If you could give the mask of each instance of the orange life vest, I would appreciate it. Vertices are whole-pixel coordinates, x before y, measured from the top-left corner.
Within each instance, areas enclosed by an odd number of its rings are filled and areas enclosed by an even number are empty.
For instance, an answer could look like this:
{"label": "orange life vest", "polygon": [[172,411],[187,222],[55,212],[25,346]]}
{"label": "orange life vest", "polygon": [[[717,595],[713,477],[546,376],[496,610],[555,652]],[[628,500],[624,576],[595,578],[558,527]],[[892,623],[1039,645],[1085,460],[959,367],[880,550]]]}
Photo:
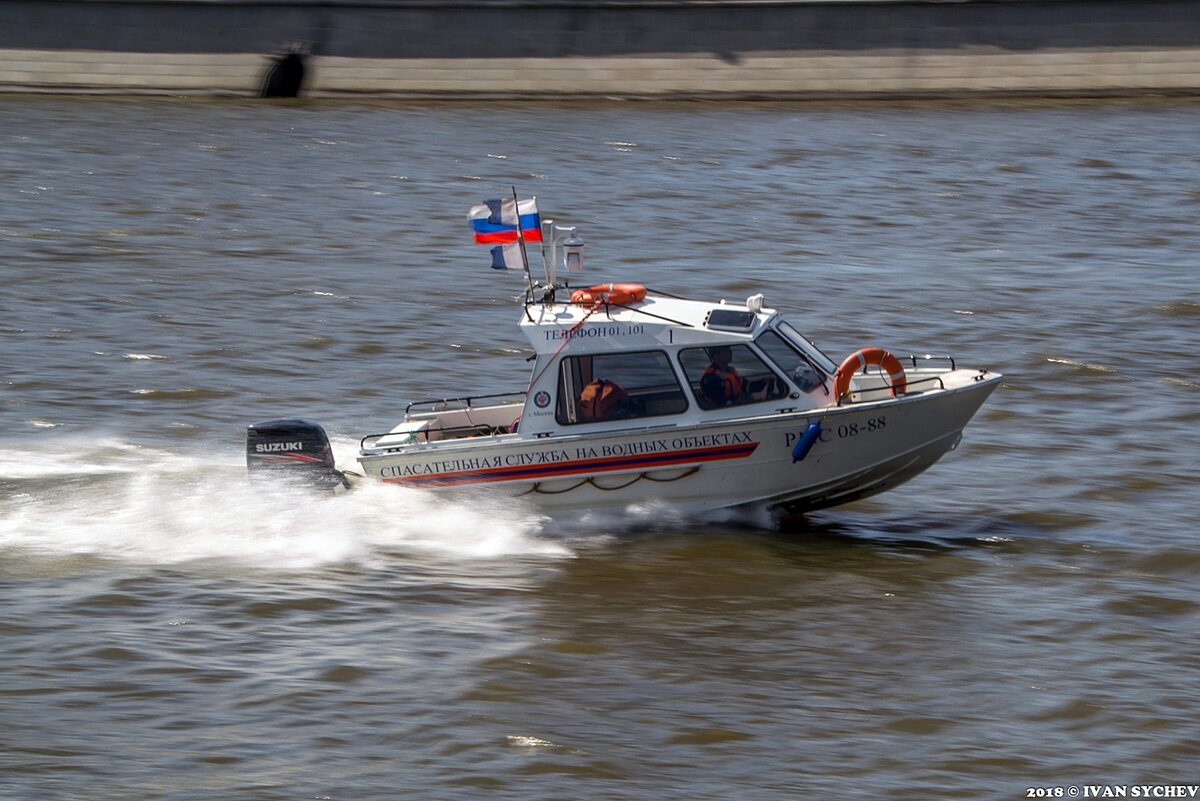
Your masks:
{"label": "orange life vest", "polygon": [[629,395],[619,386],[611,381],[601,380],[594,380],[585,386],[580,395],[579,404],[579,414],[580,422],[602,421],[609,419],[629,401]]}
{"label": "orange life vest", "polygon": [[722,370],[715,365],[710,364],[702,376],[701,383],[703,388],[707,376],[716,376],[721,380],[725,402],[737,400],[742,395],[743,383],[742,379],[735,369],[731,366],[726,370]]}

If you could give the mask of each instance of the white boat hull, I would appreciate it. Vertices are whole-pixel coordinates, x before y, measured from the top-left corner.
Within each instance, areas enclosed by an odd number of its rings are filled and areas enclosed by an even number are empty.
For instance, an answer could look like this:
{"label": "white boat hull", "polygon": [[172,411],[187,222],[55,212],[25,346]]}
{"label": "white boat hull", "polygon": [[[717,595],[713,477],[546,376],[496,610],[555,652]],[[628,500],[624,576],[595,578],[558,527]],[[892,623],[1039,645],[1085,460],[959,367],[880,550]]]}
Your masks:
{"label": "white boat hull", "polygon": [[[652,425],[593,434],[575,434],[534,438],[513,434],[479,437],[364,451],[358,459],[366,476],[394,485],[457,493],[480,490],[528,499],[545,511],[618,509],[640,504],[663,503],[687,513],[750,505],[778,507],[793,513],[841,504],[887,490],[921,473],[958,444],[963,428],[1000,381],[1000,376],[972,374],[972,379],[950,383],[951,387],[894,399],[849,404],[799,412],[778,412],[696,425]],[[798,439],[812,422],[820,422],[821,436],[800,460],[793,452]]]}

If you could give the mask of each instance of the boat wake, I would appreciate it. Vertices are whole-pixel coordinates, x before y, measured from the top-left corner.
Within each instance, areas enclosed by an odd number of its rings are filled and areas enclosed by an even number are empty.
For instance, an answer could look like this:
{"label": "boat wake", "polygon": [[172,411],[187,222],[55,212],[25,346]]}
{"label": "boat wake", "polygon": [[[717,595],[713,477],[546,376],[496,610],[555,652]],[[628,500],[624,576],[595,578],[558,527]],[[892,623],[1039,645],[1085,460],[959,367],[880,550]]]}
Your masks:
{"label": "boat wake", "polygon": [[[435,558],[483,559],[519,556],[567,557],[573,552],[563,543],[544,536],[545,518],[525,506],[482,499],[452,501],[421,490],[404,490],[382,485],[367,485],[351,493],[332,496],[284,483],[247,480],[244,457],[235,449],[179,452],[136,445],[116,438],[57,439],[17,443],[0,453],[0,552],[35,558],[85,557],[161,565],[217,560],[253,568],[302,570],[343,563],[374,565],[399,552]],[[335,450],[354,446],[335,443]]]}
{"label": "boat wake", "polygon": [[[188,450],[141,445],[114,437],[53,437],[11,443],[0,451],[0,555],[20,571],[72,570],[97,560],[161,566],[209,562],[252,569],[303,571],[338,565],[383,566],[405,558],[440,561],[528,558],[567,559],[595,544],[630,535],[667,532],[742,529],[780,531],[780,522],[765,507],[728,509],[692,515],[668,503],[646,502],[619,509],[583,510],[553,518],[515,499],[466,494],[452,498],[426,490],[363,482],[354,491],[335,494],[281,481],[249,480],[241,451],[217,446]],[[860,526],[840,515],[836,521],[783,522],[783,532],[834,533],[855,539],[911,535],[906,532],[883,531],[878,520]],[[352,462],[356,441],[333,442],[339,463]]]}
{"label": "boat wake", "polygon": [[772,531],[778,530],[778,520],[766,505],[719,509],[702,512],[690,512],[668,502],[645,502],[631,504],[622,509],[582,510],[568,518],[562,516],[556,517],[557,530],[572,534],[583,534],[589,532],[605,532],[610,534],[666,532],[712,528],[757,529]]}

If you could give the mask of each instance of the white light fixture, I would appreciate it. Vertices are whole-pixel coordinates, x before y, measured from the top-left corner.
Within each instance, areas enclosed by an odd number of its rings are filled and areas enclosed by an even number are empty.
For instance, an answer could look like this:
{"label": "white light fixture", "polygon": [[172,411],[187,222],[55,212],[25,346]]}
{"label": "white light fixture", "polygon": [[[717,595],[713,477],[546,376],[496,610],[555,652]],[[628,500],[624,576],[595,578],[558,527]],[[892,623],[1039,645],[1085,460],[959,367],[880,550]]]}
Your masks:
{"label": "white light fixture", "polygon": [[582,272],[584,268],[583,255],[584,241],[577,235],[575,227],[563,227],[563,232],[568,234],[567,238],[563,243],[566,272],[573,273]]}

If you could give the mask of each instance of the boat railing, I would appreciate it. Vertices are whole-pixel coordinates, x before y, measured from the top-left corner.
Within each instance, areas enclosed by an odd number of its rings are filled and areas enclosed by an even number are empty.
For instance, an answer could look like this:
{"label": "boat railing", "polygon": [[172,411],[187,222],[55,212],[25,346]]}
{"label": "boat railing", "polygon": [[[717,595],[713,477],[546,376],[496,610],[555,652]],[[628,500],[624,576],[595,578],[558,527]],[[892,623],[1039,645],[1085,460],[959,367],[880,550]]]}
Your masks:
{"label": "boat railing", "polygon": [[381,447],[385,450],[401,450],[409,445],[420,442],[429,442],[509,433],[509,427],[484,424],[425,428],[406,433],[408,440],[381,445],[376,445],[380,440],[390,436],[396,437],[398,432],[389,432],[369,434],[360,439],[360,449],[367,449]]}
{"label": "boat railing", "polygon": [[[934,388],[945,389],[945,383],[940,375],[935,375],[917,378],[910,378],[907,382],[905,391],[901,395],[914,393],[913,386],[920,387],[914,392],[919,392]],[[936,387],[919,385],[936,384]]]}
{"label": "boat railing", "polygon": [[910,363],[914,369],[923,366],[929,366],[924,364],[918,364],[919,361],[923,363],[933,361],[948,362],[951,370],[957,369],[954,357],[947,354],[942,355],[928,354],[920,355],[912,354],[905,358]]}
{"label": "boat railing", "polygon": [[[928,354],[912,354],[899,360],[903,363],[907,363],[915,370],[922,370],[922,374],[908,375],[905,388],[898,396],[916,394],[932,389],[945,389],[946,387],[941,374],[923,375],[924,369],[938,366],[929,364],[930,362],[948,364],[950,372],[957,369],[954,357],[947,354],[942,355]],[[892,394],[892,386],[881,369],[878,373],[867,373],[878,376],[882,383],[878,386],[863,387],[855,391],[852,397],[846,398],[844,402],[852,403],[871,402]]]}
{"label": "boat railing", "polygon": [[[506,398],[515,403],[523,403],[527,391],[514,391],[510,392],[451,398],[420,400],[409,403],[404,411],[407,419],[416,408],[418,414],[425,414],[456,410],[468,410],[478,407],[480,401]],[[489,403],[488,406],[499,405],[506,405],[502,403]]]}
{"label": "boat railing", "polygon": [[[881,372],[877,373],[868,372],[866,375],[879,380],[878,386],[868,386],[857,388],[840,403],[848,404],[872,402],[893,396],[892,387],[887,375]],[[934,389],[947,389],[941,374],[914,377],[909,375],[903,391],[896,393],[896,397],[903,397],[908,395],[917,394]]]}

